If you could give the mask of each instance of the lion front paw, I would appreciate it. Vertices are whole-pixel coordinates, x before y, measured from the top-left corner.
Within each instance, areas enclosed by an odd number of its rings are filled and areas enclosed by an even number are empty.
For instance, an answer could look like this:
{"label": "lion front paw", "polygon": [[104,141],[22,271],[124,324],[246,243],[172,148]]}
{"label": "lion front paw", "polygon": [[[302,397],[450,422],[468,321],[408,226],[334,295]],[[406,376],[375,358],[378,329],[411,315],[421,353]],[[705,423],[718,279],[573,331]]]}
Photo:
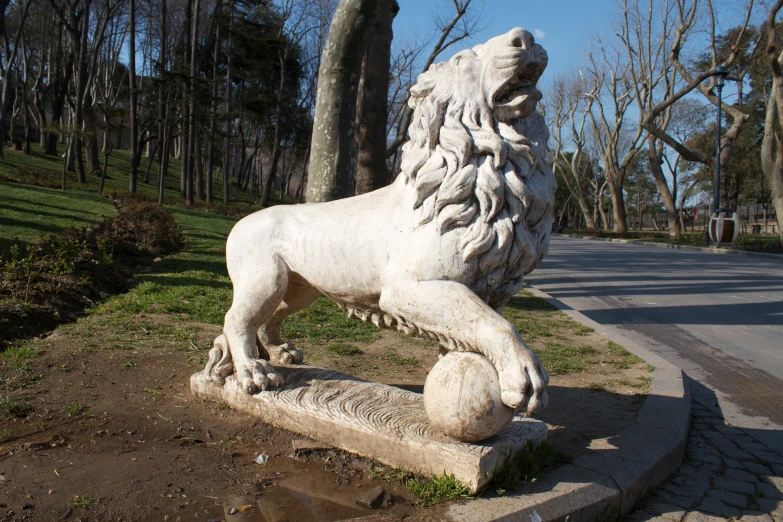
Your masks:
{"label": "lion front paw", "polygon": [[546,407],[549,398],[546,390],[549,380],[549,376],[537,357],[529,349],[516,352],[506,359],[498,370],[501,392],[501,400],[506,406],[517,409],[526,408],[529,414],[542,410]]}
{"label": "lion front paw", "polygon": [[303,356],[302,352],[295,348],[294,343],[286,342],[278,345],[267,345],[265,347],[269,354],[271,360],[281,364],[300,364],[303,360]]}
{"label": "lion front paw", "polygon": [[242,390],[249,394],[253,394],[262,391],[281,389],[284,383],[282,376],[275,372],[273,367],[270,366],[267,361],[259,359],[252,359],[239,363],[235,362],[236,378]]}

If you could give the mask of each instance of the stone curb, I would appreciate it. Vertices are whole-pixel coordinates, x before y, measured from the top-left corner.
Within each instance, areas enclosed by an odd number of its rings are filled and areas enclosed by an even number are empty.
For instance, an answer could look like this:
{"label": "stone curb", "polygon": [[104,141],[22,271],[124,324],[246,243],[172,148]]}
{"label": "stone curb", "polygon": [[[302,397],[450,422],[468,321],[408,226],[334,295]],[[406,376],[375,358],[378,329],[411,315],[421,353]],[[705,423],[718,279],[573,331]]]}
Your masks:
{"label": "stone curb", "polygon": [[660,248],[674,249],[729,255],[770,259],[783,262],[783,255],[760,252],[752,252],[711,247],[702,247],[687,245],[680,245],[632,240],[612,238],[602,238],[569,234],[552,234],[557,236],[564,237],[596,241],[601,241],[625,244],[649,246]]}
{"label": "stone curb", "polygon": [[526,286],[533,294],[546,300],[579,322],[594,329],[654,366],[652,388],[634,423],[615,436],[596,440],[591,443],[591,453],[576,459],[573,463],[557,468],[533,484],[528,484],[516,495],[493,498],[480,498],[465,504],[449,506],[445,513],[449,520],[464,522],[524,521],[524,522],[613,520],[631,511],[639,499],[665,480],[679,468],[687,440],[690,419],[691,397],[681,369],[658,356],[643,346],[626,338],[614,328],[598,324],[540,290]]}

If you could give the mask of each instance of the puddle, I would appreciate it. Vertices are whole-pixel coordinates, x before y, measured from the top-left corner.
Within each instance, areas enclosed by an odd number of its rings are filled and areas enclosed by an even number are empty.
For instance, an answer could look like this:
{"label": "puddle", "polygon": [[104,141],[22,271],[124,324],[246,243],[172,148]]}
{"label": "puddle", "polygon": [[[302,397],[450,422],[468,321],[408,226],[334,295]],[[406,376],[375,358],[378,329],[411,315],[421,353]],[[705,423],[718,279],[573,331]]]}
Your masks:
{"label": "puddle", "polygon": [[[169,514],[171,521],[190,522],[332,522],[370,515],[375,512],[355,505],[355,499],[360,493],[373,486],[369,479],[350,473],[340,481],[336,481],[334,473],[312,468],[315,463],[287,458],[271,459],[265,468],[258,467],[261,472],[256,483],[236,487],[246,495],[229,494],[213,500],[213,505],[192,506]],[[204,498],[206,505],[212,499]],[[231,509],[236,509],[237,513],[231,514]]]}

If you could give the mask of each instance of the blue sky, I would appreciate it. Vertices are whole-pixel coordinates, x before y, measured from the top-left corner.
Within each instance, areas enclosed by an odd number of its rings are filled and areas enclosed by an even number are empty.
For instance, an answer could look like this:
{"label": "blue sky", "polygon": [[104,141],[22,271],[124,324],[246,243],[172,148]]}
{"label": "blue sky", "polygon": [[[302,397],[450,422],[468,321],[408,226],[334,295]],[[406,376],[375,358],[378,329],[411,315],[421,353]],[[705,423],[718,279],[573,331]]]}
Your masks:
{"label": "blue sky", "polygon": [[[607,21],[613,18],[614,6],[612,0],[536,0],[475,0],[481,8],[485,29],[476,35],[467,43],[460,42],[439,57],[438,61],[446,60],[456,52],[508,31],[515,27],[523,27],[535,35],[537,41],[547,50],[549,57],[549,66],[543,79],[544,83],[559,71],[566,71],[580,55],[583,46],[590,41],[591,35],[608,31]],[[433,27],[431,12],[438,6],[445,12],[451,6],[450,18],[453,12],[450,0],[398,0],[400,11],[394,21],[395,36],[419,34],[423,36],[432,33]],[[429,53],[432,46],[428,46],[425,55]]]}

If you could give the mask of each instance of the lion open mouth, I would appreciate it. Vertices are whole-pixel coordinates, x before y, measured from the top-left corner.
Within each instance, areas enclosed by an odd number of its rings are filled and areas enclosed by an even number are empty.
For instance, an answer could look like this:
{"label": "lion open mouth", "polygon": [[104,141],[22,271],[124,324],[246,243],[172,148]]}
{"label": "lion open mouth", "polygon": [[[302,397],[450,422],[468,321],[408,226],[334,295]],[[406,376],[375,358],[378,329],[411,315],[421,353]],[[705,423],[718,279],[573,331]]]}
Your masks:
{"label": "lion open mouth", "polygon": [[511,77],[499,91],[496,95],[494,104],[496,109],[500,109],[505,113],[510,113],[517,117],[524,117],[530,114],[535,108],[537,102],[542,98],[542,94],[535,86],[546,65],[538,62],[531,62],[521,69],[516,75]]}

